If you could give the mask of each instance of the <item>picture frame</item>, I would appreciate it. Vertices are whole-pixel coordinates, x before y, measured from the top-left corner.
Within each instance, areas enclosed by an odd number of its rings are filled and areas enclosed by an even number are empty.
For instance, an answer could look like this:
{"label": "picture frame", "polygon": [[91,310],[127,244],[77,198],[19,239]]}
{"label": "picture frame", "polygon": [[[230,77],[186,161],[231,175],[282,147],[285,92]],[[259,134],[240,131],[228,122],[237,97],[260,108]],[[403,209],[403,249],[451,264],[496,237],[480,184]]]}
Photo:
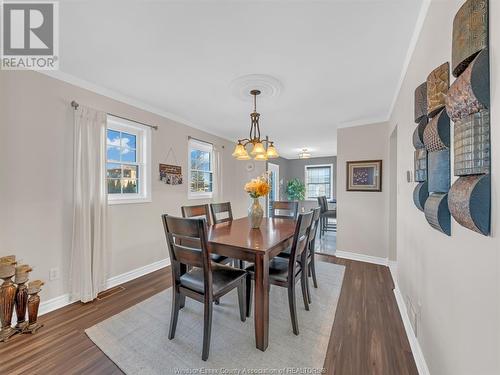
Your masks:
{"label": "picture frame", "polygon": [[346,191],[361,192],[382,192],[382,160],[363,160],[361,161],[346,161],[346,172],[347,176],[346,183]]}
{"label": "picture frame", "polygon": [[159,171],[160,181],[162,181],[166,184],[171,185],[179,185],[183,183],[182,168],[179,166],[159,163]]}

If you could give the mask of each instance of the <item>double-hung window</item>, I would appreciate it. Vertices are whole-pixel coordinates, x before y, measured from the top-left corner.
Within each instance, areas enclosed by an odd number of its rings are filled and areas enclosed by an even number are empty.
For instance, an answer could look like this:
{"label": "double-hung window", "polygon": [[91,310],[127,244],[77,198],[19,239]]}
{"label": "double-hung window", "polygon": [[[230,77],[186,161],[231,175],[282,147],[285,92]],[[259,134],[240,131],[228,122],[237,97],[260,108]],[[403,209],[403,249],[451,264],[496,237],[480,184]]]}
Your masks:
{"label": "double-hung window", "polygon": [[213,195],[213,182],[214,178],[213,173],[213,167],[214,163],[213,156],[213,145],[209,143],[204,142],[193,139],[189,139],[188,152],[188,198],[193,199],[211,199]]}
{"label": "double-hung window", "polygon": [[331,199],[333,194],[332,193],[333,182],[332,171],[333,168],[331,164],[325,165],[311,165],[305,166],[306,197],[307,200],[314,200],[318,197],[326,195],[327,199]]}
{"label": "double-hung window", "polygon": [[151,132],[149,128],[135,122],[108,115],[106,145],[107,150],[106,157],[106,183],[108,195],[108,201],[110,204],[119,203],[138,203],[151,201],[150,144]]}

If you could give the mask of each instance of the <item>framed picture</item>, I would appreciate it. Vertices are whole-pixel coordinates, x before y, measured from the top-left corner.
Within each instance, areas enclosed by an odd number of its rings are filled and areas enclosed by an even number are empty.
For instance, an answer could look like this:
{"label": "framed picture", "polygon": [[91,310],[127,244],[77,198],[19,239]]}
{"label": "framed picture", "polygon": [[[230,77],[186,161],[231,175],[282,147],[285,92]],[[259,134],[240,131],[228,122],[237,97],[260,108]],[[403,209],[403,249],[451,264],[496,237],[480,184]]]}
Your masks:
{"label": "framed picture", "polygon": [[179,185],[183,183],[183,179],[181,167],[179,166],[164,164],[159,164],[159,168],[160,180],[166,184],[173,185]]}
{"label": "framed picture", "polygon": [[382,160],[368,160],[364,161],[347,161],[347,182],[346,191],[357,191],[380,192],[382,191]]}

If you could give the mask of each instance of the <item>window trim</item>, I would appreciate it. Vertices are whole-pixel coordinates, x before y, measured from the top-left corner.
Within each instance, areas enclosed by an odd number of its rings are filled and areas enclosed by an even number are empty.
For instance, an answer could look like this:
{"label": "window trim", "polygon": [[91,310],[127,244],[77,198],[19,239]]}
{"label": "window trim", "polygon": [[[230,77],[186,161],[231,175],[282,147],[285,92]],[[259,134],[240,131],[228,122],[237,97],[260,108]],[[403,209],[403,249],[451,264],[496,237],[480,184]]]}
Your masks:
{"label": "window trim", "polygon": [[109,129],[136,135],[136,162],[124,163],[119,164],[124,164],[137,165],[139,170],[139,186],[140,192],[136,194],[124,193],[126,194],[107,194],[108,200],[108,205],[123,204],[145,203],[152,202],[151,188],[152,184],[151,179],[151,129],[148,127],[136,122],[108,115],[107,120],[105,143],[106,152],[105,163],[105,180],[107,183],[107,130]]}
{"label": "window trim", "polygon": [[[188,176],[187,181],[188,199],[212,199],[214,195],[214,180],[215,176],[214,167],[214,149],[213,144],[206,142],[201,141],[196,139],[190,138],[188,141]],[[191,192],[191,152],[193,149],[198,150],[205,151],[210,153],[210,171],[209,171],[212,175],[212,192]]]}
{"label": "window trim", "polygon": [[329,167],[330,169],[330,198],[328,199],[333,199],[333,164],[315,164],[311,165],[305,165],[304,168],[304,176],[305,190],[306,188],[305,195],[305,201],[317,201],[317,198],[308,198],[308,193],[307,189],[308,185],[307,174],[307,170],[308,168],[321,167]]}

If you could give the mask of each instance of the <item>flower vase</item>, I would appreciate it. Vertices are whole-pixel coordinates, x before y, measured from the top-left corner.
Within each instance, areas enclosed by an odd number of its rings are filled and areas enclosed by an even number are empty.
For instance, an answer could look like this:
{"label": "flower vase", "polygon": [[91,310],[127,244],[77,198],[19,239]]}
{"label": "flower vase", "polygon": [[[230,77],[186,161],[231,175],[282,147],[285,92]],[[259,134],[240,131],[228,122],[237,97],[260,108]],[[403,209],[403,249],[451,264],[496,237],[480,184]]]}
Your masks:
{"label": "flower vase", "polygon": [[254,229],[258,229],[261,225],[264,213],[262,206],[261,206],[258,198],[253,198],[253,202],[248,211],[248,215],[250,222],[251,228]]}

